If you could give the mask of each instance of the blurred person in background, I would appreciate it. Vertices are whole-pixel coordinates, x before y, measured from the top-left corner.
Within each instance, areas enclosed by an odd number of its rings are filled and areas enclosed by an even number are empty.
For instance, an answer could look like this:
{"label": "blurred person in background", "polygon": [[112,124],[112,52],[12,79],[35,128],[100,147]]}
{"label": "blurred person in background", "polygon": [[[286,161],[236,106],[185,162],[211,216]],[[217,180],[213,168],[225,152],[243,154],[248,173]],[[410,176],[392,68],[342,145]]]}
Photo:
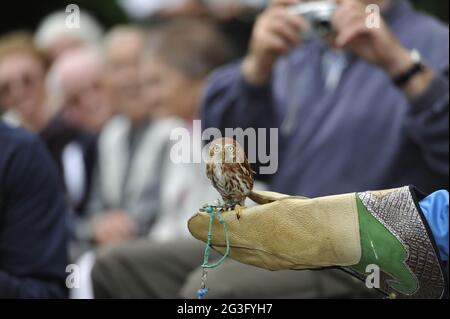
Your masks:
{"label": "blurred person in background", "polygon": [[39,139],[22,129],[9,127],[4,123],[0,122],[0,272],[0,298],[63,298],[67,297],[66,277],[68,232],[67,227],[67,211],[62,186],[53,162]]}
{"label": "blurred person in background", "polygon": [[[144,33],[138,28],[130,26],[115,27],[106,37],[104,43],[107,65],[107,81],[118,115],[110,121],[101,133],[98,148],[99,155],[96,179],[89,207],[89,223],[83,227],[85,237],[100,246],[124,241],[152,233],[154,224],[160,224],[160,219],[170,212],[178,214],[187,210],[164,207],[166,205],[176,205],[184,202],[197,175],[198,170],[188,182],[183,176],[188,169],[178,171],[178,166],[173,166],[169,155],[172,144],[170,137],[174,129],[182,127],[192,128],[192,121],[197,115],[197,107],[202,88],[203,78],[212,65],[216,66],[226,63],[228,52],[224,52],[223,45],[208,50],[209,60],[199,63],[192,63],[195,51],[188,50],[180,40],[186,32],[180,27],[152,31],[148,36],[148,44],[145,51],[150,56],[151,52],[159,50],[164,53],[165,58],[182,63],[185,68],[189,68],[194,75],[187,77],[160,60],[161,54],[151,58],[146,56],[141,64],[141,58],[145,40]],[[217,33],[210,31],[209,25],[189,20],[180,24],[198,33],[195,43],[191,43],[192,47],[204,49],[201,45],[205,35],[210,38]],[[180,230],[187,234],[184,222]],[[190,54],[179,52],[185,48]],[[183,185],[181,190],[177,183],[181,181]]]}
{"label": "blurred person in background", "polygon": [[448,189],[448,56],[448,27],[433,18],[414,11],[408,1],[372,1],[380,6],[382,15],[379,28],[367,28],[365,7],[371,1],[355,0],[340,1],[331,21],[335,33],[323,41],[317,38],[301,40],[300,34],[305,34],[308,27],[305,19],[288,11],[286,5],[300,3],[296,0],[275,0],[256,23],[248,55],[244,60],[219,71],[212,78],[207,91],[202,116],[208,127],[280,127],[280,170],[270,178],[274,190],[287,193],[316,196],[370,189],[380,189],[412,184],[429,193],[441,189]]}
{"label": "blurred person in background", "polygon": [[104,58],[100,52],[92,48],[78,48],[65,53],[55,61],[53,66],[54,70],[50,76],[50,81],[53,81],[56,103],[62,105],[62,116],[76,126],[94,134],[98,134],[106,123],[112,116],[114,112],[108,92],[105,75],[106,67]]}
{"label": "blurred person in background", "polygon": [[[157,117],[176,117],[179,121],[179,126],[171,132],[170,152],[164,156],[165,166],[162,176],[159,216],[148,237],[154,242],[168,242],[172,240],[189,237],[186,227],[186,222],[190,215],[188,211],[194,209],[200,204],[217,199],[218,193],[209,185],[209,181],[204,174],[205,168],[201,163],[194,162],[195,154],[201,154],[202,141],[196,141],[197,136],[195,130],[201,128],[199,123],[195,126],[193,121],[199,118],[199,104],[207,75],[214,69],[228,62],[231,57],[231,50],[228,42],[215,24],[207,21],[190,19],[181,19],[156,29],[154,33],[150,33],[140,64],[140,77],[143,101],[150,107],[152,116]],[[181,149],[189,150],[189,154],[183,154],[186,158],[173,158],[179,154]]]}
{"label": "blurred person in background", "polygon": [[61,94],[61,88],[53,82],[54,67],[47,73],[47,60],[41,52],[34,45],[31,35],[26,33],[14,33],[4,36],[0,42],[0,85],[1,89],[0,98],[0,103],[6,107],[7,112],[4,116],[5,121],[11,124],[24,127],[39,135],[51,154],[66,188],[67,198],[72,209],[78,213],[83,211],[89,189],[92,167],[95,161],[95,137],[87,132],[81,124],[62,115],[64,101],[57,99]]}
{"label": "blurred person in background", "polygon": [[153,121],[150,116],[150,110],[142,101],[138,75],[140,54],[144,43],[144,34],[139,28],[128,26],[119,26],[110,31],[105,38],[104,47],[106,62],[106,81],[108,90],[118,115],[109,121],[100,134],[98,148],[98,160],[94,186],[88,208],[89,217],[80,232],[81,236],[96,245],[107,245],[147,235],[155,219],[159,206],[159,194],[160,174],[163,163],[163,155],[167,150],[170,131],[178,123],[170,121]]}
{"label": "blurred person in background", "polygon": [[151,130],[149,110],[143,105],[140,96],[140,88],[138,80],[139,57],[144,41],[144,32],[135,26],[116,26],[103,39],[104,73],[104,87],[109,98],[110,104],[116,115],[108,121],[100,133],[97,149],[97,161],[95,167],[93,183],[86,212],[75,221],[76,240],[72,246],[71,257],[76,259],[81,271],[80,288],[71,290],[70,299],[89,299],[93,296],[90,278],[90,272],[95,259],[95,247],[112,245],[138,237],[147,232],[154,220],[159,195],[158,182],[160,164],[158,157],[167,138],[166,133]]}
{"label": "blurred person in background", "polygon": [[[93,182],[94,169],[97,159],[97,142],[98,136],[105,123],[110,119],[114,112],[109,95],[108,86],[106,82],[106,65],[102,55],[97,49],[87,48],[76,48],[65,53],[54,62],[49,74],[49,87],[53,93],[53,103],[61,105],[60,118],[64,123],[68,123],[71,127],[76,128],[78,133],[72,141],[66,145],[62,152],[64,163],[63,170],[66,184],[73,203],[83,204],[75,212],[75,230],[76,242],[80,239],[78,225],[80,220],[84,221],[87,217],[89,208],[88,202]],[[76,246],[73,254],[77,257],[80,247]]]}
{"label": "blurred person in background", "polygon": [[102,28],[95,18],[87,12],[83,11],[80,11],[79,26],[78,28],[68,28],[67,23],[68,14],[64,11],[58,11],[50,14],[42,19],[42,20],[38,27],[34,37],[35,45],[46,54],[51,61],[54,61],[64,53],[70,50],[82,47],[98,47],[101,42],[103,34]]}
{"label": "blurred person in background", "polygon": [[[271,189],[289,194],[313,197],[373,189],[393,188],[410,184],[428,193],[448,188],[449,168],[449,141],[448,120],[449,108],[448,65],[449,61],[448,38],[448,27],[429,16],[414,11],[408,1],[363,1],[347,0],[337,1],[337,8],[330,21],[335,32],[326,39],[303,39],[299,35],[308,30],[306,20],[288,12],[285,6],[300,3],[294,0],[275,0],[256,23],[248,55],[243,61],[226,67],[212,76],[203,105],[202,117],[207,127],[258,127],[280,127],[279,170],[275,175],[269,176]],[[293,274],[289,284],[287,280],[280,294],[290,291],[297,297],[356,297],[366,289],[363,284],[353,287],[352,278],[327,270]],[[247,288],[265,272],[253,271],[248,267],[247,280],[233,285],[229,292],[248,297],[260,297],[265,295]],[[366,5],[372,3],[379,5],[382,15],[379,28],[369,28],[366,24]],[[233,269],[222,269],[218,275],[216,285]],[[277,288],[267,285],[266,292]],[[267,283],[271,275],[262,281]],[[319,289],[322,282],[324,290]]]}
{"label": "blurred person in background", "polygon": [[140,55],[144,45],[145,32],[140,27],[131,25],[120,25],[115,27],[108,32],[103,40],[103,50],[106,65],[105,72],[106,83],[113,109],[120,114],[126,114],[130,121],[137,123],[148,120],[149,109],[142,106],[140,97],[140,88],[137,75],[139,68],[139,63]]}
{"label": "blurred person in background", "polygon": [[[171,22],[151,33],[140,64],[140,77],[143,100],[150,109],[153,117],[175,117],[181,120],[177,129],[187,132],[188,140],[177,141],[191,152],[187,163],[176,163],[168,151],[162,158],[165,164],[161,178],[161,188],[159,212],[155,224],[150,231],[148,239],[123,244],[118,246],[100,250],[97,255],[97,261],[94,269],[93,278],[95,296],[101,298],[153,298],[158,290],[164,296],[175,296],[175,286],[165,280],[167,275],[174,281],[180,280],[178,272],[173,273],[182,263],[177,259],[170,260],[158,254],[164,252],[172,252],[173,246],[179,243],[192,242],[187,231],[186,224],[191,212],[206,202],[211,202],[219,197],[218,193],[212,188],[204,173],[204,165],[192,162],[193,152],[201,154],[201,141],[194,141],[193,120],[198,119],[199,104],[207,76],[211,71],[229,61],[230,49],[223,35],[210,23],[188,19]],[[193,259],[195,263],[201,260],[187,250],[181,253],[179,258],[186,260]],[[167,271],[163,276],[153,272],[152,262],[159,262],[161,266],[160,271]],[[193,243],[194,247],[202,250],[203,246]],[[126,271],[122,266],[122,260],[128,265]]]}
{"label": "blurred person in background", "polygon": [[[85,229],[94,244],[101,246],[100,253],[123,246],[128,247],[127,242],[138,237],[150,237],[136,243],[139,248],[157,242],[189,237],[186,227],[189,212],[206,198],[214,199],[217,195],[201,177],[204,169],[198,164],[174,164],[170,156],[172,145],[171,136],[176,129],[192,130],[192,120],[198,116],[197,111],[204,79],[209,70],[226,62],[228,52],[221,36],[210,29],[210,25],[202,22],[188,20],[181,22],[173,22],[149,32],[145,46],[143,32],[137,28],[124,26],[115,28],[105,37],[105,51],[108,67],[108,83],[117,96],[115,100],[120,114],[110,121],[101,134],[99,142],[98,183],[92,195],[91,219]],[[72,298],[92,298],[90,279],[86,275],[79,290],[73,293]],[[85,274],[89,273],[97,254],[91,251],[83,255],[78,263],[82,265]],[[208,48],[212,37],[217,37],[213,46]],[[203,53],[200,61],[197,50]],[[192,35],[186,38],[186,32]],[[178,69],[183,68],[182,74]]]}
{"label": "blurred person in background", "polygon": [[45,80],[47,72],[48,64],[44,55],[34,46],[31,34],[24,32],[14,32],[0,37],[0,104],[5,108],[6,112],[2,118],[11,124],[22,126],[34,132],[38,133],[46,127],[54,113],[50,108],[45,85]]}
{"label": "blurred person in background", "polygon": [[112,109],[109,104],[106,87],[103,81],[104,71],[104,65],[101,55],[93,49],[87,48],[78,48],[65,53],[54,62],[48,74],[47,85],[52,104],[60,110],[49,128],[43,136],[50,142],[52,151],[60,158],[59,164],[66,187],[68,198],[75,215],[75,219],[82,218],[85,214],[92,183],[94,167],[97,159],[97,136],[104,124],[112,115]]}

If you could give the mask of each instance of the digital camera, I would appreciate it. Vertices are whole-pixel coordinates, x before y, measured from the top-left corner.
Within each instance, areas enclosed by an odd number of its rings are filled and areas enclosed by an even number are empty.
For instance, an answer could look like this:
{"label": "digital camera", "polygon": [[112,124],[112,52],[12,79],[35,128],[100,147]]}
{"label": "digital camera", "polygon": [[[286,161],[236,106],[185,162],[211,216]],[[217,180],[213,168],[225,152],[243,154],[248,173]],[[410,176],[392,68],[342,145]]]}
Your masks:
{"label": "digital camera", "polygon": [[304,17],[308,22],[310,24],[310,28],[309,32],[315,35],[322,37],[327,35],[332,32],[331,18],[337,6],[335,1],[329,0],[324,1],[319,1],[300,3],[296,5],[291,6],[288,8],[291,13],[295,15],[300,15]]}

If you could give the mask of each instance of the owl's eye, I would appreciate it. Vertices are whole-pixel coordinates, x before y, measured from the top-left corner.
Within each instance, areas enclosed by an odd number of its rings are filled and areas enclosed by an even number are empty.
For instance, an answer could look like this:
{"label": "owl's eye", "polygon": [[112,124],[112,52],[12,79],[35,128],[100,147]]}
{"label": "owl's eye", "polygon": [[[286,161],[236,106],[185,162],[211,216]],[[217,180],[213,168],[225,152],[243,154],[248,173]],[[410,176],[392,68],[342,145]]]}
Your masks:
{"label": "owl's eye", "polygon": [[215,147],[214,145],[214,152],[216,153],[220,152],[220,148],[217,144]]}
{"label": "owl's eye", "polygon": [[233,152],[234,148],[233,146],[228,146],[227,148],[228,152]]}

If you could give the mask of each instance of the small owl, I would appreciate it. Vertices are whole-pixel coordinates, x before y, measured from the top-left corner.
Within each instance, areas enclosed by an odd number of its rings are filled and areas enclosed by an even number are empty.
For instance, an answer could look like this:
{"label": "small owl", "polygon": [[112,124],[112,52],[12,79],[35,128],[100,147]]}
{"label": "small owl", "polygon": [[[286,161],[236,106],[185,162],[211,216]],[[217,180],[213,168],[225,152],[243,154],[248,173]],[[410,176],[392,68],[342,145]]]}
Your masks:
{"label": "small owl", "polygon": [[206,169],[207,177],[211,180],[214,187],[220,194],[227,208],[234,208],[237,214],[239,220],[241,209],[245,204],[246,197],[251,195],[254,183],[253,177],[253,173],[247,159],[244,151],[241,146],[236,140],[229,138],[219,138],[210,143]]}

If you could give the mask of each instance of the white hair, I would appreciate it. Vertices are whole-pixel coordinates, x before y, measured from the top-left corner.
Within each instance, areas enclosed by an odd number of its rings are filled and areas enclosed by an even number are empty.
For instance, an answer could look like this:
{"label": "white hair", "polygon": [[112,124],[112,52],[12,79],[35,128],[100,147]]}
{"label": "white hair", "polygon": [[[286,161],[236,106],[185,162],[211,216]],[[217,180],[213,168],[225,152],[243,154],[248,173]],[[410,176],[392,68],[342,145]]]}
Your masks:
{"label": "white hair", "polygon": [[62,36],[69,36],[77,39],[87,46],[96,45],[101,41],[103,34],[103,30],[102,28],[95,18],[85,11],[80,11],[80,28],[68,28],[66,24],[67,13],[63,11],[57,11],[44,18],[38,28],[35,35],[35,45],[42,50],[48,49],[56,39]]}
{"label": "white hair", "polygon": [[80,48],[71,50],[65,53],[52,64],[47,74],[45,83],[47,91],[48,105],[52,114],[54,114],[61,110],[65,103],[65,92],[62,86],[62,68],[69,64],[71,59],[75,57],[83,56],[91,58],[98,64],[99,68],[103,70],[105,66],[104,58],[101,51],[98,47],[88,47],[84,48]]}

